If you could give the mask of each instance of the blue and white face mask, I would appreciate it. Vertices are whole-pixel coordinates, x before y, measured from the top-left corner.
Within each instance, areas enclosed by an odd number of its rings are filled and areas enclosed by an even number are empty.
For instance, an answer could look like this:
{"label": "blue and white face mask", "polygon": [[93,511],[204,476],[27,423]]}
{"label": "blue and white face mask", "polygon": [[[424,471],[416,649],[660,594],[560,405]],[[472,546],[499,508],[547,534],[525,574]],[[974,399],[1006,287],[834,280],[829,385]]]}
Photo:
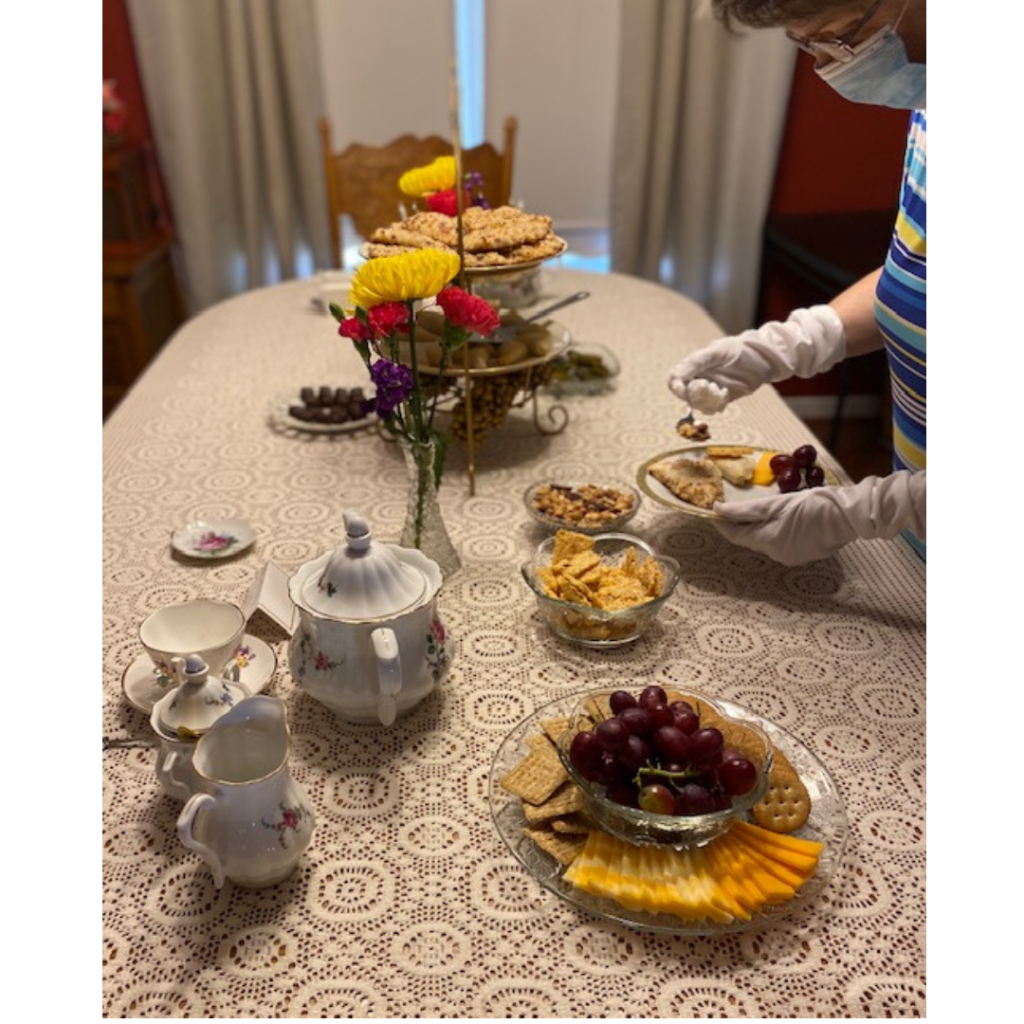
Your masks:
{"label": "blue and white face mask", "polygon": [[926,109],[926,65],[909,62],[904,42],[892,26],[885,26],[854,50],[854,58],[844,63],[835,61],[815,70],[819,77],[846,98],[854,102],[867,103],[901,109]]}

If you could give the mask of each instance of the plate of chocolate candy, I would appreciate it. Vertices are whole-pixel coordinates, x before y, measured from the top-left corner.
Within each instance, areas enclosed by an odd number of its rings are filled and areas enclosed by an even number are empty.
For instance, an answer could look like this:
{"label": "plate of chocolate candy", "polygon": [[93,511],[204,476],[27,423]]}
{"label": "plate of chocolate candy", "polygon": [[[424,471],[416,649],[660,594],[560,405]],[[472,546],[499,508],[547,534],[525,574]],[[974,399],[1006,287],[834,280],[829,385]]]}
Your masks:
{"label": "plate of chocolate candy", "polygon": [[271,413],[272,423],[280,428],[319,433],[336,433],[361,429],[372,425],[376,419],[372,411],[372,396],[362,386],[306,385],[294,392],[279,396],[275,401]]}

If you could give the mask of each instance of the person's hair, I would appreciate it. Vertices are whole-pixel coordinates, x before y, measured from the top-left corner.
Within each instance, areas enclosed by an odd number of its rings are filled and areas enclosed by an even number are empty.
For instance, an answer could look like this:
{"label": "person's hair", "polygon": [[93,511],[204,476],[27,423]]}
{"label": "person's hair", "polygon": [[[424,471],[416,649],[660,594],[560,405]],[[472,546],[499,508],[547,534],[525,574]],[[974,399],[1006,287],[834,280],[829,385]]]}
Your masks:
{"label": "person's hair", "polygon": [[760,28],[777,26],[790,22],[799,21],[834,10],[855,7],[855,0],[712,0],[715,16],[729,26],[734,22],[747,26]]}

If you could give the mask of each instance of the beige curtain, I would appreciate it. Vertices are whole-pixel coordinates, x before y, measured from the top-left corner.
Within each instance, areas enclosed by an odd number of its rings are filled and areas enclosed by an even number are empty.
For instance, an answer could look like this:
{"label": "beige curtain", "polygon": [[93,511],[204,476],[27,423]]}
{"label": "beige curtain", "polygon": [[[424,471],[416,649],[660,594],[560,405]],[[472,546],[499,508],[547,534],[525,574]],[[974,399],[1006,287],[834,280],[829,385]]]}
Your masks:
{"label": "beige curtain", "polygon": [[330,265],[328,230],[316,120],[324,110],[313,0],[129,0],[129,14],[157,154],[167,189],[181,252],[185,291],[192,313],[246,289],[294,277]]}
{"label": "beige curtain", "polygon": [[728,30],[714,18],[708,0],[623,0],[619,85],[614,144],[611,223],[612,269],[663,282],[700,302],[729,334],[753,326],[760,266],[762,229],[771,193],[795,61],[795,48],[779,30]]}

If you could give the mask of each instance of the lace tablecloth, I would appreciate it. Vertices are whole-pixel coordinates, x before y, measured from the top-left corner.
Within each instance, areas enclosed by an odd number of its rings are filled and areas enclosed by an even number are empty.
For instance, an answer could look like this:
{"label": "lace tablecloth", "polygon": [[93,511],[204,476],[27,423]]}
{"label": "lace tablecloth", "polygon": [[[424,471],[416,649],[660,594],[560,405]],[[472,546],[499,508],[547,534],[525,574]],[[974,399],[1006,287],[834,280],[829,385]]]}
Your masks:
{"label": "lace tablecloth", "polygon": [[[646,501],[629,528],[683,563],[683,580],[653,631],[625,649],[595,652],[559,641],[541,623],[517,567],[543,534],[522,506],[524,488],[539,478],[617,477],[632,481],[644,459],[682,444],[674,429],[680,409],[664,383],[675,360],[721,333],[707,315],[679,294],[636,279],[563,270],[546,271],[545,298],[587,289],[593,297],[557,314],[578,341],[601,343],[616,352],[623,370],[608,393],[560,399],[570,418],[562,433],[542,434],[526,406],[477,450],[475,495],[469,496],[466,450],[452,446],[440,501],[464,567],[443,588],[439,604],[455,643],[454,667],[440,689],[389,730],[347,724],[302,691],[288,674],[286,634],[259,611],[248,627],[278,658],[267,691],[285,700],[293,735],[290,769],[316,807],[312,844],[289,879],[270,889],[216,888],[210,868],[178,840],[175,823],[182,806],[159,788],[151,745],[111,745],[103,755],[103,1009],[106,1016],[485,1017],[924,1016],[925,1005],[925,571],[904,542],[854,543],[835,558],[794,569],[726,543],[709,524]],[[798,736],[828,766],[847,804],[850,840],[836,875],[819,900],[769,929],[689,939],[629,929],[575,909],[539,885],[508,852],[490,819],[485,792],[491,760],[506,733],[541,704],[607,682],[685,684],[746,705]],[[125,700],[121,676],[141,652],[137,632],[142,618],[164,604],[203,596],[239,602],[268,559],[289,571],[340,542],[342,509],[360,509],[383,541],[397,541],[405,509],[407,480],[398,450],[371,430],[322,436],[274,428],[268,413],[305,384],[364,384],[362,366],[314,301],[315,282],[297,281],[236,297],[202,314],[178,333],[104,427],[104,734],[112,739],[152,741],[148,717]],[[713,439],[792,449],[810,438],[771,387],[710,418]],[[198,562],[174,557],[169,542],[172,530],[201,517],[244,517],[255,527],[256,544],[232,560]]]}

